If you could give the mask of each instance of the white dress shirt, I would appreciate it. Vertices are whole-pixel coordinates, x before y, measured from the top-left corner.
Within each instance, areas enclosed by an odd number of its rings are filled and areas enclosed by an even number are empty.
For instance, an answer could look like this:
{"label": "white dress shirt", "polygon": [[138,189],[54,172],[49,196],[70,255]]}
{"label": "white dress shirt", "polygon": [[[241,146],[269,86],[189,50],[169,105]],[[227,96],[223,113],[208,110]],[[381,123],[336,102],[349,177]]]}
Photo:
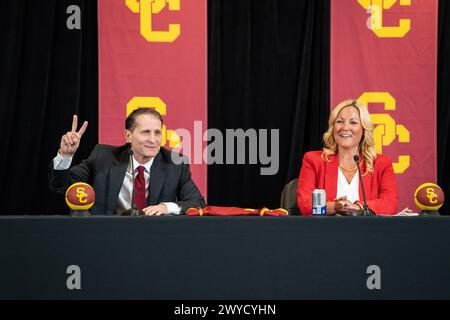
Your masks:
{"label": "white dress shirt", "polygon": [[348,200],[353,203],[359,200],[359,177],[357,173],[355,173],[352,179],[349,183],[340,168],[338,168],[338,172],[337,191],[336,198],[342,197],[343,196],[347,196],[347,200]]}
{"label": "white dress shirt", "polygon": [[[133,183],[133,178],[131,169],[131,165],[129,162],[124,179],[118,198],[117,206],[115,211],[119,214],[130,208],[131,208],[131,198]],[[58,152],[56,157],[53,160],[53,166],[54,170],[64,170],[69,169],[72,161],[73,157],[63,156]],[[150,178],[150,170],[154,157],[150,161],[143,165],[145,169],[144,172],[146,191],[146,197],[148,197]],[[173,202],[162,202],[167,208],[167,214],[173,214],[177,215],[181,213],[181,208],[177,204]],[[133,156],[133,164],[135,171],[135,178],[137,174],[137,167],[140,165]]]}

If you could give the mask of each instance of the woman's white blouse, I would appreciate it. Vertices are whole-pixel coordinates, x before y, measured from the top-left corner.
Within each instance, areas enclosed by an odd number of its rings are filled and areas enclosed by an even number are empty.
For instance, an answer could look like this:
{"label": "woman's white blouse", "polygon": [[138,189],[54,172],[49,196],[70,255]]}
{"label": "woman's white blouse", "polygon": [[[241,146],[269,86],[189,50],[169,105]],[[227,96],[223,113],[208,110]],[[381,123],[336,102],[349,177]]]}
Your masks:
{"label": "woman's white blouse", "polygon": [[338,198],[343,196],[347,196],[347,199],[353,203],[354,202],[358,200],[360,200],[359,197],[359,178],[357,172],[354,175],[350,183],[349,184],[340,168],[338,168],[337,191],[336,198]]}

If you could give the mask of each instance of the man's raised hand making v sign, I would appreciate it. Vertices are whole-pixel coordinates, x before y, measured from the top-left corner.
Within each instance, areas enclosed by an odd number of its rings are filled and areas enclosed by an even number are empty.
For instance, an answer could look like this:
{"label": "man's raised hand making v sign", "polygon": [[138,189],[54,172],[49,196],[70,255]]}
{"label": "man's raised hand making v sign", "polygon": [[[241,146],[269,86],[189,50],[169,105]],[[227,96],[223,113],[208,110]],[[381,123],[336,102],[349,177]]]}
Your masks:
{"label": "man's raised hand making v sign", "polygon": [[79,147],[81,138],[86,130],[88,125],[86,120],[77,132],[78,120],[77,115],[73,115],[72,130],[63,135],[61,139],[59,153],[63,156],[73,156]]}

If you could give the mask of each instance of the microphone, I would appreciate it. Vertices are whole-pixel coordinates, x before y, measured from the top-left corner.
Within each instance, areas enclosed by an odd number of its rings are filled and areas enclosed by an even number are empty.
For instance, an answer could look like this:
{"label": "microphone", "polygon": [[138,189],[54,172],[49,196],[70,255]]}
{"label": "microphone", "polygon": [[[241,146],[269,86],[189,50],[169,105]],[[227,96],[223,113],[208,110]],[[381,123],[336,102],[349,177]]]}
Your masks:
{"label": "microphone", "polygon": [[136,207],[135,200],[135,174],[133,158],[133,151],[130,145],[130,148],[126,151],[129,155],[129,160],[131,164],[132,178],[132,191],[131,208],[125,211],[120,215],[124,216],[136,216],[145,215],[145,213],[140,209]]}
{"label": "microphone", "polygon": [[359,157],[358,155],[354,155],[353,159],[354,159],[357,165],[358,175],[359,175],[359,179],[361,186],[363,197],[363,202],[364,202],[362,214],[364,216],[373,216],[375,215],[373,211],[367,206],[366,197],[364,188],[364,184],[362,178],[359,163]]}

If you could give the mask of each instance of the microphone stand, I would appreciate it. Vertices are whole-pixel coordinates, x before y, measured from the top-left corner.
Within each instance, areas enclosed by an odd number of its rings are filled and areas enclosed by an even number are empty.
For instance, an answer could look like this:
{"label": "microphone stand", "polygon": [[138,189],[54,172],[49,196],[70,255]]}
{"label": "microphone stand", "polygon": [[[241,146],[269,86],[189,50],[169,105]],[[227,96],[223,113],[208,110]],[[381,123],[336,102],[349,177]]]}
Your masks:
{"label": "microphone stand", "polygon": [[367,206],[366,197],[364,188],[364,184],[362,178],[359,163],[359,157],[358,155],[354,155],[354,157],[353,157],[357,165],[357,168],[360,182],[363,196],[364,206],[363,204],[362,215],[365,216],[373,216],[375,215],[373,211]]}
{"label": "microphone stand", "polygon": [[133,151],[130,146],[130,149],[128,149],[129,156],[129,160],[131,164],[132,178],[132,195],[131,208],[125,211],[120,215],[124,216],[144,216],[145,214],[142,210],[136,207],[135,200],[135,175],[134,164],[132,156],[133,156]]}

